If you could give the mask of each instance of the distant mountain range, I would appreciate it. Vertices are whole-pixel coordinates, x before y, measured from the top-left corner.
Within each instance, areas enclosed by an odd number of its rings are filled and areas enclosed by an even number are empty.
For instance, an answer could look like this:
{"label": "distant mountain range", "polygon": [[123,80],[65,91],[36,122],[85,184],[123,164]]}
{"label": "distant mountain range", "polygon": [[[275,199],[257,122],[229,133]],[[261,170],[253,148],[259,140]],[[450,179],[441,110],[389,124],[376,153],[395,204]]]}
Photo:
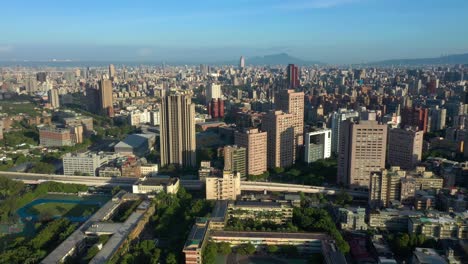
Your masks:
{"label": "distant mountain range", "polygon": [[304,65],[321,65],[325,64],[325,63],[317,61],[308,61],[293,57],[288,54],[284,53],[279,53],[281,54],[276,54],[246,58],[246,65],[253,65],[257,66],[262,65],[285,65],[289,64]]}
{"label": "distant mountain range", "polygon": [[[38,67],[42,66],[61,67],[84,67],[88,66],[95,67],[105,67],[109,64],[133,66],[144,65],[162,65],[164,61],[154,61],[150,60],[146,61],[82,61],[0,61],[0,67],[5,66],[21,66]],[[439,65],[468,64],[468,53],[460,54],[444,56],[433,58],[405,59],[395,59],[364,63],[353,65],[370,66],[405,66],[428,65]],[[262,56],[248,57],[245,58],[245,62],[247,66],[251,65],[256,66],[271,65],[280,65],[295,64],[301,66],[326,65],[327,63],[316,61],[305,60],[291,56],[286,53],[280,53],[278,54],[274,54]],[[196,61],[166,61],[166,65],[198,65],[201,63],[211,65],[239,65],[239,60],[234,60],[213,62],[205,61],[206,62]]]}
{"label": "distant mountain range", "polygon": [[370,65],[433,65],[456,64],[468,64],[468,53],[463,54],[458,54],[438,57],[436,58],[430,58],[408,59],[394,59],[368,63]]}

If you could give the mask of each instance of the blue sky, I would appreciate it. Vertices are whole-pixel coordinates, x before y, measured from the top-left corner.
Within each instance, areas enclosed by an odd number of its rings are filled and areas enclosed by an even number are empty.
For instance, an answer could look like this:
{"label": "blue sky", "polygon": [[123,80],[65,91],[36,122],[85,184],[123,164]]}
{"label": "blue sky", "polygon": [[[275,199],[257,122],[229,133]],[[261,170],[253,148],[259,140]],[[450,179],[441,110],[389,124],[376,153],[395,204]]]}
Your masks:
{"label": "blue sky", "polygon": [[331,63],[355,63],[385,59],[427,57],[468,52],[468,1],[464,0],[223,0],[169,0],[161,1],[133,0],[96,1],[84,0],[76,1],[17,0],[3,2],[0,6],[0,60],[23,59],[33,60],[62,59],[87,60],[119,60],[215,61],[236,60],[240,55],[251,56],[272,54],[282,52],[304,59],[315,60]]}

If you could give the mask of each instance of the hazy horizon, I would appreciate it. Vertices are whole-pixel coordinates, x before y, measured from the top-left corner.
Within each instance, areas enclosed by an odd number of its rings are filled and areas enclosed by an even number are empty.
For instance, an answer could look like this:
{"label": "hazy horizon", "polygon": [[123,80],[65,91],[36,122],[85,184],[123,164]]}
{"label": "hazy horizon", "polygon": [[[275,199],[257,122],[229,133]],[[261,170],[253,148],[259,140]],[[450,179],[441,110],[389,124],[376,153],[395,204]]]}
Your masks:
{"label": "hazy horizon", "polygon": [[243,55],[247,58],[272,54],[283,53],[308,61],[318,61],[331,64],[354,64],[393,59],[438,57],[442,55],[468,53],[468,35],[462,33],[463,25],[468,25],[468,2],[460,0],[428,0],[292,0],[287,2],[278,0],[243,0],[224,2],[209,0],[201,2],[182,0],[168,2],[152,1],[140,1],[136,4],[124,1],[98,2],[86,0],[76,4],[65,1],[46,1],[36,2],[10,1],[2,5],[3,13],[0,20],[5,27],[0,35],[0,61],[25,60],[35,61],[60,60],[89,61],[157,61],[217,62],[230,61]]}

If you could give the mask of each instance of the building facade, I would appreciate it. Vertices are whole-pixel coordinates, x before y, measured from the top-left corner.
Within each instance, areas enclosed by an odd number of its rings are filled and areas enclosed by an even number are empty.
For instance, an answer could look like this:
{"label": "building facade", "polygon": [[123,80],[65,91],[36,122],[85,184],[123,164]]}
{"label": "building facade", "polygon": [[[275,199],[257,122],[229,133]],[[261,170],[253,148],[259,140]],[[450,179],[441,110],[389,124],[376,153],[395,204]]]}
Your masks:
{"label": "building facade", "polygon": [[223,151],[224,153],[224,170],[230,171],[236,173],[240,173],[241,178],[246,177],[247,165],[246,167],[247,156],[247,152],[245,148],[234,145],[235,146],[228,146],[224,147]]}
{"label": "building facade", "polygon": [[374,121],[362,121],[359,123],[353,123],[349,121],[344,121],[340,138],[340,151],[338,159],[338,183],[343,185],[363,188],[368,189],[370,182],[370,177],[371,173],[385,168],[387,137],[387,125],[381,125]]}
{"label": "building facade", "polygon": [[406,170],[413,169],[421,160],[422,156],[423,142],[423,138],[424,132],[409,128],[405,129],[394,128],[389,131],[388,158],[388,163],[392,166],[398,166]]}
{"label": "building facade", "polygon": [[331,157],[331,151],[332,133],[330,129],[322,129],[322,130],[310,132],[305,134],[305,148],[304,161],[307,163],[311,163],[316,161],[320,159],[326,159]]}
{"label": "building facade", "polygon": [[293,115],[285,113],[281,111],[271,111],[265,115],[262,124],[262,130],[266,131],[268,136],[267,147],[267,156],[268,168],[282,167],[283,168],[288,167],[293,165],[295,160],[295,150],[296,150],[294,137],[295,135]]}
{"label": "building facade", "polygon": [[192,103],[189,95],[179,93],[177,94],[169,95],[163,98],[160,111],[161,115],[160,136],[161,167],[171,164],[175,164],[184,167],[196,167],[196,149],[195,126],[195,105]]}
{"label": "building facade", "polygon": [[222,177],[212,176],[206,177],[205,181],[206,191],[206,200],[236,200],[237,196],[241,194],[240,183],[240,173],[233,173],[229,171],[223,171]]}
{"label": "building facade", "polygon": [[246,175],[259,175],[263,173],[267,170],[267,132],[261,132],[257,129],[247,129],[242,131],[236,131],[234,135],[236,146],[242,147],[246,149],[246,162]]}

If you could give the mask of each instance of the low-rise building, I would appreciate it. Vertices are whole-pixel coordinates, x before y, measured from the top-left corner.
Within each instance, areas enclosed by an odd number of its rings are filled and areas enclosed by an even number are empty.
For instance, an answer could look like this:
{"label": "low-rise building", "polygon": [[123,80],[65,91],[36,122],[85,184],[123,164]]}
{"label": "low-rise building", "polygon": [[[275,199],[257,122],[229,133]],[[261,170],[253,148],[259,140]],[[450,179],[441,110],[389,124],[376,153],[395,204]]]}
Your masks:
{"label": "low-rise building", "polygon": [[208,233],[209,227],[209,220],[202,218],[197,218],[196,222],[193,226],[190,232],[183,249],[183,252],[185,256],[185,264],[203,264],[202,252],[206,243],[207,243],[208,239],[206,239]]}
{"label": "low-rise building", "polygon": [[408,232],[408,224],[409,216],[421,216],[424,214],[418,211],[400,210],[388,208],[387,209],[372,211],[369,215],[369,227],[387,231],[392,232]]}
{"label": "low-rise building", "polygon": [[216,243],[227,242],[232,246],[238,246],[244,244],[250,243],[259,248],[265,248],[270,245],[280,246],[281,245],[291,245],[296,246],[299,252],[308,253],[322,253],[322,243],[326,243],[331,240],[329,236],[324,233],[296,233],[274,232],[250,232],[228,231],[211,231],[211,240]]}
{"label": "low-rise building", "polygon": [[51,126],[47,126],[39,128],[39,135],[40,145],[48,147],[57,147],[72,146],[75,144],[72,139],[72,135],[70,129],[71,128],[59,128]]}
{"label": "low-rise building", "polygon": [[92,152],[86,152],[84,153],[68,153],[64,155],[63,160],[63,169],[65,175],[78,175],[97,176],[97,169],[111,160],[120,156],[114,153],[110,153],[98,152],[100,153]]}
{"label": "low-rise building", "polygon": [[408,229],[409,233],[419,234],[423,234],[427,236],[432,237],[439,239],[446,239],[450,238],[459,239],[468,239],[468,219],[466,214],[455,215],[455,217],[450,217],[452,216],[448,215],[439,215],[420,217],[410,217],[409,220]]}
{"label": "low-rise building", "polygon": [[237,201],[229,203],[228,209],[228,218],[247,219],[253,219],[257,221],[265,222],[269,221],[279,224],[283,224],[292,221],[293,212],[293,208],[291,204],[285,203],[272,202],[250,201]]}
{"label": "low-rise building", "polygon": [[338,211],[339,215],[338,220],[340,227],[343,230],[367,230],[367,223],[365,222],[366,216],[366,210],[365,208],[361,208],[357,207],[359,208],[339,208]]}
{"label": "low-rise building", "polygon": [[133,193],[139,194],[143,194],[158,193],[162,191],[169,194],[175,194],[179,191],[180,182],[178,178],[144,178],[135,183],[132,187]]}
{"label": "low-rise building", "polygon": [[154,176],[157,174],[158,170],[158,165],[156,164],[143,164],[140,166],[140,170],[141,176],[145,177],[149,177]]}
{"label": "low-rise building", "polygon": [[229,171],[223,171],[222,177],[214,176],[216,175],[211,175],[206,178],[205,187],[206,185],[206,200],[235,200],[237,196],[241,194],[240,183],[240,173],[233,173]]}
{"label": "low-rise building", "polygon": [[411,261],[412,264],[429,264],[427,263],[434,264],[448,264],[448,262],[437,253],[434,249],[430,248],[416,248],[413,254]]}
{"label": "low-rise building", "polygon": [[139,157],[143,157],[153,149],[155,144],[156,136],[155,134],[133,134],[128,136],[122,141],[121,141],[114,146],[114,150],[116,153],[120,153],[124,155],[134,155]]}

